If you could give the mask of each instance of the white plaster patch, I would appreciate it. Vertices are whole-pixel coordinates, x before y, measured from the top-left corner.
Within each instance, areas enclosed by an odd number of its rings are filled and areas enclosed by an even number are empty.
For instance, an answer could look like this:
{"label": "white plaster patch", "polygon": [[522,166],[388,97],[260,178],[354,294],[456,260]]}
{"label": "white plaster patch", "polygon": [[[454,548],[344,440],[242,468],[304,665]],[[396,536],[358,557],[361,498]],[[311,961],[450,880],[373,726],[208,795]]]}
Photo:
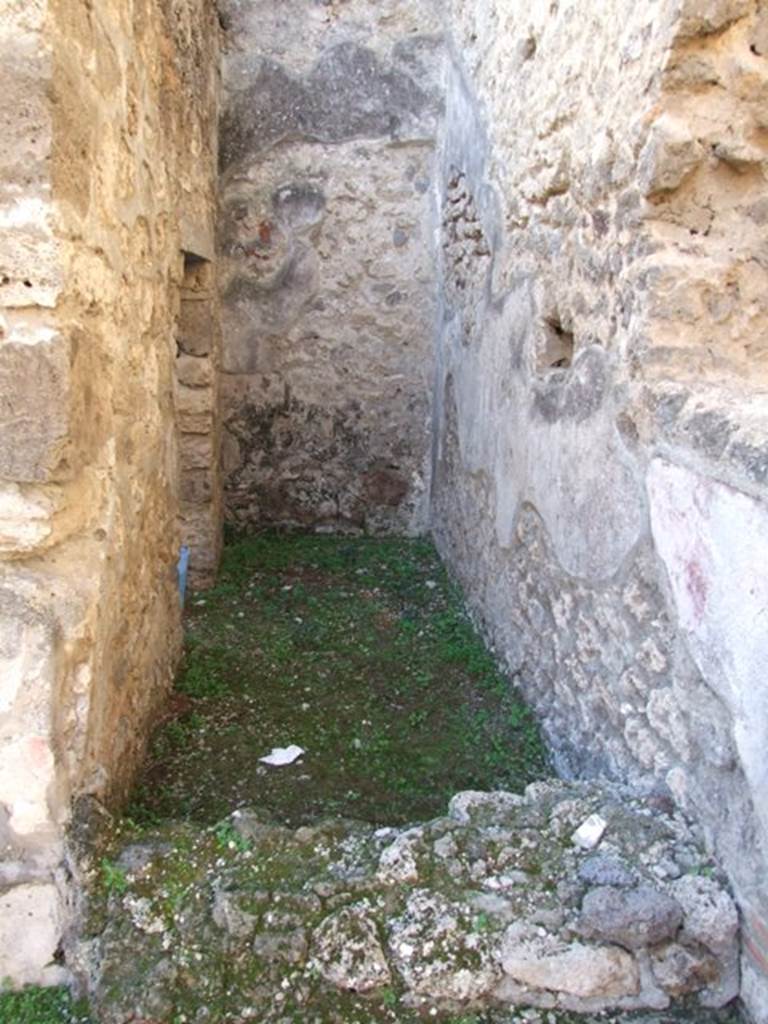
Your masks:
{"label": "white plaster patch", "polygon": [[3,482],[0,486],[0,553],[11,552],[27,552],[33,550],[45,541],[51,533],[50,519],[53,511],[53,504],[48,498],[38,495],[25,495],[17,485]]}
{"label": "white plaster patch", "polygon": [[50,825],[50,813],[47,800],[48,789],[55,780],[55,766],[53,754],[48,740],[41,735],[24,736],[9,743],[4,747],[0,761],[0,802],[10,809],[9,825],[18,836],[29,836]]}
{"label": "white plaster patch", "polygon": [[0,895],[0,978],[13,978],[18,985],[62,983],[64,973],[54,965],[53,960],[61,932],[61,914],[59,898],[55,884],[21,884]]}
{"label": "white plaster patch", "polygon": [[734,716],[736,744],[758,814],[768,835],[768,673],[768,573],[768,507],[747,495],[657,458],[652,462],[647,481],[654,541],[667,570],[682,630],[687,634],[692,654],[705,679],[727,704]]}

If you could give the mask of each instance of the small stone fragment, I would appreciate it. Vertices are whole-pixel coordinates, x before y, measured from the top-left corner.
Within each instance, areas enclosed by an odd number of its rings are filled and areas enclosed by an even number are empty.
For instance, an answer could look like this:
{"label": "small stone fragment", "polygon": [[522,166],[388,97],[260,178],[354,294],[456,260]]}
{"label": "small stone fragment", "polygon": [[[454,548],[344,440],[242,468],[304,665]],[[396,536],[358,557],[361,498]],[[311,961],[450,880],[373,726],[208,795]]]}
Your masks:
{"label": "small stone fragment", "polygon": [[583,822],[583,823],[573,834],[571,838],[573,843],[580,848],[586,850],[591,850],[597,847],[602,839],[607,827],[607,823],[599,814],[593,814]]}
{"label": "small stone fragment", "polygon": [[416,844],[422,839],[422,831],[418,829],[410,829],[400,835],[388,846],[381,853],[377,875],[380,881],[388,883],[406,883],[415,884],[419,879],[418,867],[415,852]]}
{"label": "small stone fragment", "polygon": [[287,933],[279,932],[261,932],[255,936],[252,948],[254,955],[270,963],[277,963],[300,964],[306,959],[308,945],[304,929],[294,929]]}
{"label": "small stone fragment", "polygon": [[525,799],[519,795],[503,791],[489,792],[465,791],[454,795],[449,804],[449,817],[461,824],[471,824],[477,826],[505,826],[515,821],[517,809],[525,804]]}
{"label": "small stone fragment", "polygon": [[606,886],[629,887],[635,884],[637,876],[627,864],[617,857],[601,854],[596,854],[583,861],[579,868],[579,878],[584,882],[593,886]]}

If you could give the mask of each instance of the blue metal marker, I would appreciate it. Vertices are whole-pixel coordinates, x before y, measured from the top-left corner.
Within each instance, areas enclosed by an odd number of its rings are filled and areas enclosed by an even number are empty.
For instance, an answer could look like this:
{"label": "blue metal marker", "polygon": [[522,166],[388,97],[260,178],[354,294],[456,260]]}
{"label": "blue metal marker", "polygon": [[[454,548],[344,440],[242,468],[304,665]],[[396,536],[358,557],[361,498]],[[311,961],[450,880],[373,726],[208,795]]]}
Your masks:
{"label": "blue metal marker", "polygon": [[182,608],[184,607],[190,552],[189,546],[183,545],[180,550],[180,555],[177,567],[179,592],[180,596],[180,603]]}

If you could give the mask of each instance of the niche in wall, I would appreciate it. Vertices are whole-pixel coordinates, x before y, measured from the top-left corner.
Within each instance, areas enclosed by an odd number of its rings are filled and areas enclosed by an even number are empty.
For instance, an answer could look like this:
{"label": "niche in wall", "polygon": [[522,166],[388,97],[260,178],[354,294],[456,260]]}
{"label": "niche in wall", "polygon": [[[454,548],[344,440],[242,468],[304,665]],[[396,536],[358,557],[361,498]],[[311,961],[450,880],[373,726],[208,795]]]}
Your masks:
{"label": "niche in wall", "polygon": [[572,365],[575,348],[575,337],[570,325],[565,323],[559,314],[553,314],[543,318],[541,326],[541,335],[538,342],[536,357],[536,364],[538,372],[544,372],[556,369],[567,369]]}
{"label": "niche in wall", "polygon": [[220,461],[219,390],[218,385],[220,334],[216,296],[215,268],[211,262],[191,252],[183,252],[183,274],[180,292],[180,307],[176,343],[175,402],[179,449],[179,515],[181,543],[189,548],[189,577],[194,586],[201,587],[213,583],[221,552],[222,515]]}

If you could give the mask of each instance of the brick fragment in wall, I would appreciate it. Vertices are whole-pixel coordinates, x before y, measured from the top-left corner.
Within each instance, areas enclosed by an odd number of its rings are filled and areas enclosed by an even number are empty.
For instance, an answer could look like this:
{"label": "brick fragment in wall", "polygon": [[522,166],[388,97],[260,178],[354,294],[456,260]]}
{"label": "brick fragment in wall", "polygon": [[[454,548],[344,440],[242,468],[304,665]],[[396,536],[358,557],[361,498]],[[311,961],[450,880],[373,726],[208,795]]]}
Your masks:
{"label": "brick fragment in wall", "polygon": [[214,423],[214,400],[212,388],[206,387],[189,387],[180,383],[175,389],[178,426],[183,433],[194,434],[206,434],[212,431]]}
{"label": "brick fragment in wall", "polygon": [[187,355],[200,357],[210,355],[215,343],[217,328],[215,314],[210,303],[206,301],[182,301],[177,339],[180,350]]}
{"label": "brick fragment in wall", "polygon": [[213,384],[214,372],[211,360],[206,357],[198,357],[182,354],[176,359],[176,372],[177,378],[184,386],[196,388],[207,387]]}

